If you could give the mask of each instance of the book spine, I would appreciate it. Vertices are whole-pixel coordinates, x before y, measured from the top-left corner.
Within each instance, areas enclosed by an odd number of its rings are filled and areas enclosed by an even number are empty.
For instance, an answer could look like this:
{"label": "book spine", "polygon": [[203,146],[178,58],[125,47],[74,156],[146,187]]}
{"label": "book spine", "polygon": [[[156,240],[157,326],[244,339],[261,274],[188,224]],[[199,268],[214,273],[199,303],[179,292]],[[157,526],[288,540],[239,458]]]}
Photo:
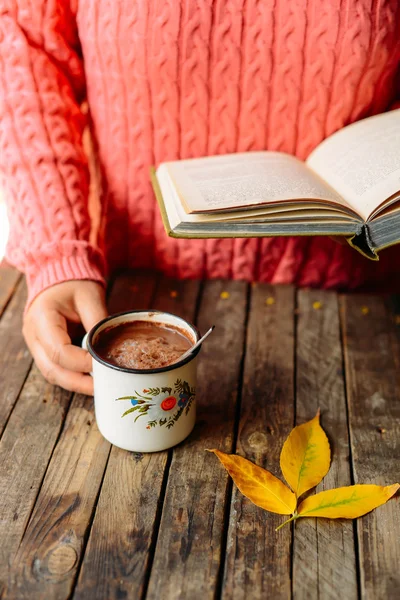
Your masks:
{"label": "book spine", "polygon": [[347,238],[348,243],[365,257],[369,258],[371,260],[378,261],[379,257],[372,243],[369,228],[367,223],[364,223],[352,238]]}

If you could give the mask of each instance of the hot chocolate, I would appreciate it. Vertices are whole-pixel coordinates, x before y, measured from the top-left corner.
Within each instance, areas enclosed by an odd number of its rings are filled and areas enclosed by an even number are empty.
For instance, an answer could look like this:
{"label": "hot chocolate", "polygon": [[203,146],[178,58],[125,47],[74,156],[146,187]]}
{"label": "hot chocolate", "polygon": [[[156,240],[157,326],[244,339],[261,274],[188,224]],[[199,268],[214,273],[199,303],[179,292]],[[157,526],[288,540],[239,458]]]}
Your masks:
{"label": "hot chocolate", "polygon": [[107,329],[100,333],[94,345],[96,352],[106,361],[121,367],[136,369],[151,369],[165,367],[177,361],[181,355],[193,345],[193,341],[177,328],[161,324],[144,321],[133,321],[123,323]]}

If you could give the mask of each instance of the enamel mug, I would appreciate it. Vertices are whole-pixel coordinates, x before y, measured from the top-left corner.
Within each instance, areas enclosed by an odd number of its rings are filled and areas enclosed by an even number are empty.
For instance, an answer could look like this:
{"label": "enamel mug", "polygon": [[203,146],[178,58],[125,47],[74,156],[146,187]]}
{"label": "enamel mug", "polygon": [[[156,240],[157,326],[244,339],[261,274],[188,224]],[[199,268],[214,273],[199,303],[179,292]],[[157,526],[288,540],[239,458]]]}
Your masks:
{"label": "enamel mug", "polygon": [[96,421],[101,434],[112,444],[126,450],[140,452],[153,452],[165,450],[182,442],[191,432],[195,424],[196,412],[196,366],[199,347],[184,360],[162,368],[148,369],[134,369],[121,367],[108,362],[96,353],[96,339],[102,331],[111,327],[136,320],[178,328],[195,344],[199,338],[199,333],[195,327],[180,317],[160,311],[131,311],[111,316],[97,323],[85,337],[82,346],[88,350],[92,357],[92,374],[94,382],[94,401]]}

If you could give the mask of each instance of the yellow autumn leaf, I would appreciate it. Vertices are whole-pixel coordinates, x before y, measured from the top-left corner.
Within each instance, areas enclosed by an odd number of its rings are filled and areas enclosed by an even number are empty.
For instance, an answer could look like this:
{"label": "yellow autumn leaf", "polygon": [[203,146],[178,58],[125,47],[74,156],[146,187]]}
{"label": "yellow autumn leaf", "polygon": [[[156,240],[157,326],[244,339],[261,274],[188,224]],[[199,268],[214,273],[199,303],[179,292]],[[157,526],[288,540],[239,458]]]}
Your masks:
{"label": "yellow autumn leaf", "polygon": [[311,517],[344,518],[353,519],[363,515],[383,504],[396,493],[400,486],[399,484],[384,486],[365,484],[356,485],[329,490],[324,491],[305,499],[300,505],[297,512],[299,517]]}
{"label": "yellow autumn leaf", "polygon": [[287,515],[294,513],[296,506],[296,498],[293,492],[282,482],[266,470],[258,466],[246,459],[239,456],[226,454],[220,451],[214,449],[209,451],[214,453],[228,472],[243,495],[250,499],[256,505],[271,512]]}
{"label": "yellow autumn leaf", "polygon": [[286,440],[281,451],[280,464],[282,472],[286,480],[298,498],[305,492],[318,484],[328,472],[330,465],[330,446],[326,435],[319,423],[320,412],[318,409],[316,416],[311,420],[294,428]]}

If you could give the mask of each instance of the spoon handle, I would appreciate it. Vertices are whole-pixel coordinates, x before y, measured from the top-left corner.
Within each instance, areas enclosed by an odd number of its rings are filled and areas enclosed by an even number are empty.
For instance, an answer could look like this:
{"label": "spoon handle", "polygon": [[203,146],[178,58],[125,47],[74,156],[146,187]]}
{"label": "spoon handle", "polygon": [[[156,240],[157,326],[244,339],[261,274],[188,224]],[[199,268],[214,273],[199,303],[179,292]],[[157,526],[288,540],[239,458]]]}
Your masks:
{"label": "spoon handle", "polygon": [[179,362],[185,359],[197,349],[212,332],[214,330],[215,326],[213,325],[193,346],[182,355],[178,358]]}

